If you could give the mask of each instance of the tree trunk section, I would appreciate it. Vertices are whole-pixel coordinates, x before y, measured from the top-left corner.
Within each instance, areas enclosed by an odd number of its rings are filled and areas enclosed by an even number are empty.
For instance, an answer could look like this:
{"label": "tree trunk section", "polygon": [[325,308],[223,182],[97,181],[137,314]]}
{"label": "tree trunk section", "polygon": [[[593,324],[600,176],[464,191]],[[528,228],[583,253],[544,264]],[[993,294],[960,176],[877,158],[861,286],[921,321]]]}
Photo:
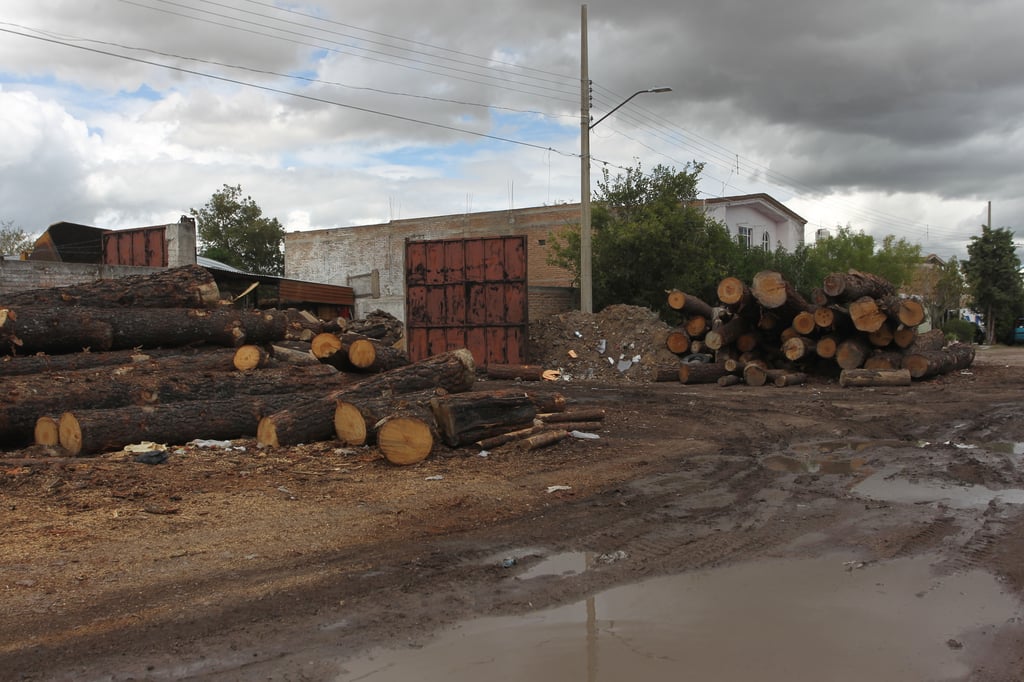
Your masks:
{"label": "tree trunk section", "polygon": [[749,330],[749,326],[746,320],[739,316],[735,316],[730,321],[707,333],[704,340],[707,347],[713,350],[719,350],[736,342],[740,336]]}
{"label": "tree trunk section", "polygon": [[900,369],[903,361],[903,354],[896,351],[875,350],[864,362],[863,368],[871,370],[887,370]]}
{"label": "tree trunk section", "polygon": [[681,383],[686,384],[691,384],[714,383],[722,376],[726,374],[724,365],[716,363],[695,363],[693,364],[685,364],[680,367],[678,371],[678,378]]}
{"label": "tree trunk section", "polygon": [[714,314],[711,306],[699,298],[678,290],[673,290],[668,293],[668,303],[671,308],[680,312],[686,315],[700,315],[710,320]]}
{"label": "tree trunk section", "polygon": [[861,368],[872,350],[869,345],[862,337],[853,337],[840,342],[835,353],[835,359],[840,368],[845,369],[852,369]]}
{"label": "tree trunk section", "polygon": [[879,304],[877,300],[870,297],[862,297],[849,304],[849,310],[852,321],[857,330],[869,333],[876,331],[884,325],[889,318],[888,314]]}
{"label": "tree trunk section", "polygon": [[270,353],[264,348],[258,345],[252,344],[245,344],[235,350],[232,361],[235,368],[240,371],[245,371],[267,367],[270,363],[271,359]]}
{"label": "tree trunk section", "polygon": [[745,383],[750,386],[763,386],[770,382],[774,382],[777,377],[782,376],[786,374],[786,370],[778,369],[766,369],[760,365],[754,364],[749,364],[744,367],[743,374],[743,378]]}
{"label": "tree trunk section", "polygon": [[772,382],[775,387],[784,387],[805,384],[808,378],[808,374],[801,372],[784,372],[784,373],[774,376]]}
{"label": "tree trunk section", "polygon": [[428,408],[430,400],[444,393],[443,389],[434,388],[396,396],[383,396],[357,402],[343,399],[337,401],[334,416],[335,435],[344,445],[355,446],[373,444],[375,440],[375,425],[391,415],[408,408],[411,405]]}
{"label": "tree trunk section", "polygon": [[189,401],[164,405],[130,406],[112,409],[76,410],[63,413],[59,421],[59,443],[72,457],[119,450],[127,445],[144,441],[172,444],[182,444],[197,439],[227,440],[254,436],[260,417],[295,401],[293,395],[261,395],[209,401]]}
{"label": "tree trunk section", "polygon": [[868,334],[868,340],[870,344],[878,348],[885,348],[893,343],[895,337],[895,333],[891,321],[887,321],[876,330]]}
{"label": "tree trunk section", "polygon": [[691,339],[702,338],[708,330],[708,322],[710,318],[700,315],[690,315],[685,324],[685,330]]}
{"label": "tree trunk section", "polygon": [[907,386],[911,385],[911,375],[909,371],[904,369],[845,369],[841,372],[839,382],[842,387]]}
{"label": "tree trunk section", "polygon": [[838,350],[839,340],[834,335],[827,335],[818,339],[815,346],[815,352],[818,357],[825,359],[830,359],[834,358]]}
{"label": "tree trunk section", "polygon": [[111,279],[100,279],[92,282],[61,287],[37,289],[6,294],[0,297],[0,306],[73,306],[96,307],[169,308],[195,308],[216,307],[220,300],[220,293],[212,275],[206,269],[195,264],[149,274],[129,276]]}
{"label": "tree trunk section", "polygon": [[839,301],[852,301],[863,297],[880,298],[895,295],[896,291],[894,286],[885,279],[872,274],[850,270],[846,273],[832,273],[825,278],[822,288],[828,296]]}
{"label": "tree trunk section", "polygon": [[898,318],[900,323],[908,327],[915,327],[923,323],[926,317],[926,313],[924,305],[918,300],[910,298],[900,299],[899,305]]}
{"label": "tree trunk section", "polygon": [[37,419],[34,429],[34,441],[35,445],[52,446],[59,445],[59,428],[58,419],[51,416],[42,416]]}
{"label": "tree trunk section", "polygon": [[666,346],[670,352],[680,355],[687,353],[690,349],[691,344],[691,340],[689,335],[684,328],[678,328],[671,331],[668,335],[666,341]]}
{"label": "tree trunk section", "polygon": [[761,271],[754,276],[751,289],[754,296],[763,307],[773,310],[789,321],[800,312],[808,310],[809,305],[806,301],[780,273],[773,271]]}
{"label": "tree trunk section", "polygon": [[954,344],[943,350],[918,352],[906,355],[902,364],[903,368],[909,370],[913,379],[921,380],[967,368],[973,363],[975,352],[975,346],[968,344]]}
{"label": "tree trunk section", "polygon": [[537,399],[523,391],[499,390],[438,397],[431,400],[430,405],[443,441],[450,447],[458,447],[510,431],[520,429],[532,424],[538,412]]}
{"label": "tree trunk section", "polygon": [[465,348],[430,357],[419,362],[368,377],[349,386],[309,400],[263,418],[260,422],[257,438],[260,445],[279,446],[327,440],[333,436],[333,418],[338,400],[358,402],[389,395],[399,395],[432,388],[442,388],[452,394],[471,390],[475,380],[475,365],[471,353]]}
{"label": "tree trunk section", "polygon": [[787,359],[791,361],[797,361],[814,355],[817,347],[817,341],[803,336],[796,336],[787,340],[783,346],[783,352]]}
{"label": "tree trunk section", "polygon": [[738,278],[734,277],[727,277],[721,280],[717,288],[717,294],[720,301],[734,311],[738,311],[753,303],[754,299],[749,287]]}
{"label": "tree trunk section", "polygon": [[941,329],[933,329],[917,335],[913,343],[907,349],[907,353],[917,353],[929,351],[941,350],[946,344],[945,336]]}
{"label": "tree trunk section", "polygon": [[377,447],[390,463],[401,466],[406,466],[418,463],[427,458],[433,450],[436,440],[436,432],[430,411],[428,407],[411,405],[379,421],[375,428]]}
{"label": "tree trunk section", "polygon": [[503,364],[492,363],[487,365],[486,370],[486,374],[489,378],[499,380],[507,380],[540,381],[544,379],[544,367],[539,365]]}
{"label": "tree trunk section", "polygon": [[811,311],[802,311],[793,318],[792,326],[801,336],[806,336],[814,332],[817,326],[816,323],[815,313]]}
{"label": "tree trunk section", "polygon": [[408,365],[409,361],[404,352],[400,350],[383,344],[373,339],[366,338],[355,340],[347,347],[348,360],[357,371],[367,373],[377,373]]}
{"label": "tree trunk section", "polygon": [[893,335],[893,343],[898,347],[902,349],[907,349],[913,345],[918,335],[916,327],[899,326],[895,331]]}

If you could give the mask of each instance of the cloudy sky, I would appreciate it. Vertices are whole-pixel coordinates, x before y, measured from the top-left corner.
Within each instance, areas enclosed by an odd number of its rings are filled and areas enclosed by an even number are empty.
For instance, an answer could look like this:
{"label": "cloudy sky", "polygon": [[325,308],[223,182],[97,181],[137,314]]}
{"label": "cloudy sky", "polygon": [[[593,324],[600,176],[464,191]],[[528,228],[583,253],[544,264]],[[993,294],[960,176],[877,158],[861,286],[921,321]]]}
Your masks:
{"label": "cloudy sky", "polygon": [[[4,0],[0,7],[0,216],[33,234],[60,219],[112,228],[170,223],[204,204],[224,184],[237,185],[290,231],[373,223],[396,219],[579,201],[581,4],[562,0],[525,0],[496,4],[453,0],[307,0]],[[848,224],[877,237],[895,234],[943,257],[966,258],[966,244],[986,220],[987,202],[992,201],[992,224],[1024,234],[1024,5],[1017,0],[744,0],[680,3],[673,0],[596,0],[586,4],[595,121],[638,89],[669,85],[672,93],[639,95],[592,130],[593,178],[634,165],[705,163],[701,191],[709,197],[766,191],[808,219],[807,240],[819,229]]]}

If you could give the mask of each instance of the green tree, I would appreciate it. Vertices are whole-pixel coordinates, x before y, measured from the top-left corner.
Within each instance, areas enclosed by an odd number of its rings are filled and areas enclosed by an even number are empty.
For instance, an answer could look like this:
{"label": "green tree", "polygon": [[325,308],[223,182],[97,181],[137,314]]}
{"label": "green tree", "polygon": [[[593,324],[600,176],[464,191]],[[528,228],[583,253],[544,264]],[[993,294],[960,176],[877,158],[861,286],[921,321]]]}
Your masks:
{"label": "green tree", "polygon": [[935,282],[933,293],[929,301],[929,309],[933,327],[941,327],[948,317],[948,311],[960,308],[963,297],[966,291],[966,283],[961,265],[956,257],[952,257],[939,268]]}
{"label": "green tree", "polygon": [[[593,233],[592,256],[595,309],[618,303],[643,306],[662,311],[666,305],[666,289],[678,288],[707,300],[714,300],[717,284],[728,272],[738,246],[731,241],[724,226],[708,217],[695,203],[701,164],[691,164],[682,172],[659,164],[647,175],[639,165],[612,178],[606,169],[595,194],[592,216]],[[578,279],[579,263],[579,226],[573,226],[552,237],[552,263],[565,267]]]}
{"label": "green tree", "polygon": [[191,214],[198,219],[198,235],[202,256],[212,258],[246,271],[258,274],[281,275],[284,270],[283,242],[285,230],[276,218],[266,218],[251,196],[242,197],[241,185],[231,186],[225,184],[222,189],[214,193],[209,201],[199,210],[191,209]]}
{"label": "green tree", "polygon": [[1021,263],[1015,252],[1013,232],[1007,227],[994,229],[983,224],[982,234],[971,237],[967,250],[969,258],[963,265],[969,290],[974,300],[974,305],[983,316],[989,344],[997,338],[1005,338],[1011,332],[1014,319],[1021,312],[1024,305],[1024,289],[1020,273]]}
{"label": "green tree", "polygon": [[5,255],[18,255],[23,252],[31,250],[35,240],[23,230],[15,226],[12,220],[0,221],[0,256]]}

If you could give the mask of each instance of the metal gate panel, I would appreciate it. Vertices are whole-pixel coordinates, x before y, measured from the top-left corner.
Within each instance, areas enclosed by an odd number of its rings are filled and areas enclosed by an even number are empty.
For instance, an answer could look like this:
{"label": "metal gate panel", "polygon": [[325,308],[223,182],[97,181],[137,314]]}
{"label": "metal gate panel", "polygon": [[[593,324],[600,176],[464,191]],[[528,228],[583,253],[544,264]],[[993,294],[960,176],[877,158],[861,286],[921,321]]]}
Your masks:
{"label": "metal gate panel", "polygon": [[464,347],[469,349],[480,366],[495,363],[520,363],[524,362],[528,320],[527,295],[526,236],[511,236],[406,242],[406,320],[409,358],[415,361],[446,351]]}

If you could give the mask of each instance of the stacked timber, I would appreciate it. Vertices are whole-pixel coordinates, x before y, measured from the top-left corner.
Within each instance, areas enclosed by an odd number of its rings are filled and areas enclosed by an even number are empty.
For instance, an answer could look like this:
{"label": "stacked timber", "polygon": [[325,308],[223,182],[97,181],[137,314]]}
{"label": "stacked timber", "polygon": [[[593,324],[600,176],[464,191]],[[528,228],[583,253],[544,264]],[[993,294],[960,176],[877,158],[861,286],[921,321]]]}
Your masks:
{"label": "stacked timber", "polygon": [[[834,377],[849,371],[841,381],[843,386],[900,385],[907,379],[922,380],[970,366],[974,356],[973,346],[956,344],[947,348],[941,330],[917,331],[926,318],[923,304],[917,299],[899,296],[891,283],[875,274],[852,271],[831,274],[805,299],[778,271],[759,271],[748,284],[735,277],[724,278],[718,286],[719,307],[712,307],[677,290],[668,292],[668,306],[683,313],[684,319],[669,336],[668,347],[681,356],[683,364],[675,370],[683,383],[704,383],[789,386],[804,384],[810,375]],[[693,352],[708,352],[710,362],[700,369],[686,364]],[[689,324],[692,318],[702,330],[698,350]],[[671,367],[658,375],[670,379]]]}

